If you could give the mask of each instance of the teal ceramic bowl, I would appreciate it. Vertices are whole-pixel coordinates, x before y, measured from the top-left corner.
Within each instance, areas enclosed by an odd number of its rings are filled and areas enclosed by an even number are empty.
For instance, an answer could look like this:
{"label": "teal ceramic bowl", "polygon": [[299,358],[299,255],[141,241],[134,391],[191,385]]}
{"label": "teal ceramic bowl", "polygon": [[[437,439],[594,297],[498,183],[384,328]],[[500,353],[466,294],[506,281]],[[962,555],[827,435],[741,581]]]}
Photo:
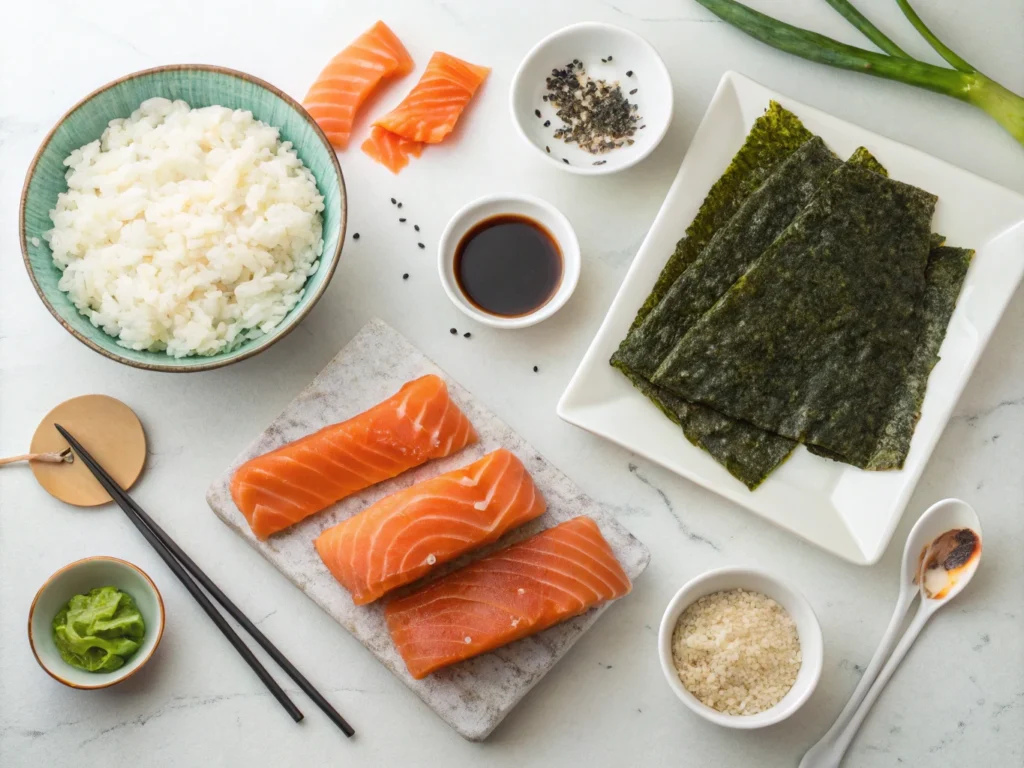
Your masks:
{"label": "teal ceramic bowl", "polygon": [[[110,359],[139,368],[170,372],[194,372],[220,367],[253,356],[288,334],[309,312],[326,289],[340,259],[347,221],[347,198],[342,172],[333,148],[316,123],[300,104],[265,81],[238,71],[207,65],[174,65],[137,72],[110,83],[87,96],[68,111],[46,137],[28,169],[21,199],[19,226],[24,261],[36,291],[54,317],[81,342]],[[281,139],[292,143],[300,159],[312,172],[325,202],[323,217],[324,249],[317,272],[308,278],[302,299],[275,329],[231,351],[211,356],[195,356],[176,359],[162,352],[136,351],[118,345],[116,339],[91,323],[57,287],[61,274],[42,235],[53,227],[48,212],[55,208],[59,193],[66,191],[64,160],[71,151],[99,138],[111,119],[128,117],[144,100],[158,96],[185,101],[194,108],[215,105],[252,111],[255,118],[280,129]]]}

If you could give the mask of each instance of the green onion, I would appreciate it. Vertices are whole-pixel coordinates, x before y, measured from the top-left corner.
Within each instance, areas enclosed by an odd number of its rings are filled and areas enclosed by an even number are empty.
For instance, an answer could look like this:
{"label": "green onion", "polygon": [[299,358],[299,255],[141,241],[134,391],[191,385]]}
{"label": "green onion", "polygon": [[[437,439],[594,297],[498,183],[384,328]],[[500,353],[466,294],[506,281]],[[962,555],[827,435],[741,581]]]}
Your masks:
{"label": "green onion", "polygon": [[904,14],[919,33],[955,70],[913,59],[879,30],[847,0],[825,0],[885,53],[878,53],[842,43],[831,38],[784,23],[733,0],[697,0],[700,4],[736,28],[773,47],[815,62],[872,75],[930,90],[961,100],[982,109],[998,122],[1020,143],[1024,146],[1024,99],[980,72],[950,49],[931,32],[906,0],[896,0]]}

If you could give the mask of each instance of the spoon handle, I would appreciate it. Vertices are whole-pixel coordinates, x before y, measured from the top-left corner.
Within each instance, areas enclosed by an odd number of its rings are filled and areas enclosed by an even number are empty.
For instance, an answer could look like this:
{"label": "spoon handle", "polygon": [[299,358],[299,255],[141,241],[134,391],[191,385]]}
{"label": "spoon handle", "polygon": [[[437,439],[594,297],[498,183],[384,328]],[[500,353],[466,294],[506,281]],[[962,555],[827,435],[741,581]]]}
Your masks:
{"label": "spoon handle", "polygon": [[838,766],[848,748],[873,705],[913,644],[924,626],[934,613],[927,601],[922,601],[910,625],[869,690],[849,722],[838,736],[831,750],[835,760],[834,765]]}
{"label": "spoon handle", "polygon": [[879,642],[878,648],[863,673],[859,682],[847,703],[830,728],[822,738],[808,750],[799,764],[799,768],[825,768],[838,765],[838,759],[832,761],[832,749],[836,741],[857,711],[897,642],[897,633],[916,595],[918,590],[904,589],[901,591],[888,626]]}

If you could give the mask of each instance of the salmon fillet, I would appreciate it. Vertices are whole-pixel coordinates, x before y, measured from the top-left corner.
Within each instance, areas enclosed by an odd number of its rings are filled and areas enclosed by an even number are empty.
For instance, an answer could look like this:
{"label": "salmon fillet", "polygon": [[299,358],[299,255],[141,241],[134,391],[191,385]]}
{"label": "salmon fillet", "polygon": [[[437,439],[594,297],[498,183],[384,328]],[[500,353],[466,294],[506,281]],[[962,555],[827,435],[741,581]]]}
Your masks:
{"label": "salmon fillet", "polygon": [[425,143],[407,139],[375,125],[371,129],[370,135],[361,146],[362,151],[377,162],[383,165],[396,174],[409,163],[410,157],[420,157]]}
{"label": "salmon fillet", "polygon": [[397,36],[381,20],[334,57],[315,80],[302,103],[334,146],[344,149],[348,143],[356,113],[365,100],[384,78],[404,76],[413,70],[413,60]]}
{"label": "salmon fillet", "polygon": [[356,606],[370,603],[394,588],[416,580],[437,566],[476,548],[495,541],[507,531],[537,517],[546,510],[545,501],[520,460],[508,450],[499,449],[470,465],[425,481],[385,498],[345,521],[324,531],[315,542],[316,550],[335,578],[350,591]]}
{"label": "salmon fillet", "polygon": [[375,121],[375,125],[413,141],[439,143],[451,132],[468,102],[489,73],[489,68],[471,64],[443,52],[434,52],[420,80],[400,104],[386,115]]}
{"label": "salmon fillet", "polygon": [[540,631],[582,613],[595,605],[627,595],[632,586],[593,519],[579,516],[513,546],[497,552],[441,578],[413,594],[387,603],[385,614],[391,637],[413,677],[420,680],[437,669],[478,655]]}
{"label": "salmon fillet", "polygon": [[476,442],[477,436],[470,422],[450,398],[445,383],[436,375],[428,375],[406,384],[392,397],[347,421],[333,425],[246,462],[232,476],[230,487],[233,500],[258,538],[263,539],[294,524],[355,492],[396,476],[429,460],[444,457]]}

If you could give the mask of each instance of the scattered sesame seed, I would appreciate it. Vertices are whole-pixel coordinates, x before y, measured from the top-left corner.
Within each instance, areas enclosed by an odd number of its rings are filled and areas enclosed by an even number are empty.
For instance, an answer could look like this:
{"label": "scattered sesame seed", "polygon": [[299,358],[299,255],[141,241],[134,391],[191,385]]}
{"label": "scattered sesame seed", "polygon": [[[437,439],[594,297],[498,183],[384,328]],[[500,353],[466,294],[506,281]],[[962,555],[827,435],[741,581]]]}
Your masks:
{"label": "scattered sesame seed", "polygon": [[639,89],[635,88],[629,91],[629,95],[633,95],[637,93],[638,90]]}
{"label": "scattered sesame seed", "polygon": [[540,118],[541,117],[541,113],[539,109],[535,109],[535,113],[536,117]]}
{"label": "scattered sesame seed", "polygon": [[419,225],[414,225],[414,230],[419,233],[420,229]]}
{"label": "scattered sesame seed", "polygon": [[453,327],[451,328],[450,329],[450,334],[455,335],[457,335],[457,329]]}
{"label": "scattered sesame seed", "polygon": [[403,280],[408,280],[409,278],[409,273],[404,273],[402,277],[403,277]]}
{"label": "scattered sesame seed", "polygon": [[638,128],[641,130],[645,129],[646,127],[646,125],[642,125]]}
{"label": "scattered sesame seed", "polygon": [[570,164],[569,160],[565,158],[562,158],[563,162],[566,164]]}
{"label": "scattered sesame seed", "polygon": [[625,73],[627,77],[632,77],[633,75],[634,74],[632,70],[629,70]]}
{"label": "scattered sesame seed", "polygon": [[360,238],[360,234],[357,232],[353,234],[353,240],[357,240]]}
{"label": "scattered sesame seed", "polygon": [[609,62],[613,60],[613,56],[611,55],[610,54],[607,58],[607,62],[608,60]]}
{"label": "scattered sesame seed", "polygon": [[545,148],[546,151],[549,155],[551,151],[549,146],[546,145]]}
{"label": "scattered sesame seed", "polygon": [[397,220],[401,223],[404,223],[408,220],[405,218],[400,218]]}
{"label": "scattered sesame seed", "polygon": [[399,203],[398,201],[397,206],[400,210],[403,206],[404,205],[400,202]]}
{"label": "scattered sesame seed", "polygon": [[420,242],[418,244],[418,248],[425,249],[425,247],[424,243]]}
{"label": "scattered sesame seed", "polygon": [[463,334],[464,338],[471,338],[471,334],[470,332],[466,332]]}
{"label": "scattered sesame seed", "polygon": [[389,199],[393,205],[397,203],[397,200],[393,197]]}
{"label": "scattered sesame seed", "polygon": [[533,370],[535,373],[539,371],[539,369],[537,365],[533,366]]}

